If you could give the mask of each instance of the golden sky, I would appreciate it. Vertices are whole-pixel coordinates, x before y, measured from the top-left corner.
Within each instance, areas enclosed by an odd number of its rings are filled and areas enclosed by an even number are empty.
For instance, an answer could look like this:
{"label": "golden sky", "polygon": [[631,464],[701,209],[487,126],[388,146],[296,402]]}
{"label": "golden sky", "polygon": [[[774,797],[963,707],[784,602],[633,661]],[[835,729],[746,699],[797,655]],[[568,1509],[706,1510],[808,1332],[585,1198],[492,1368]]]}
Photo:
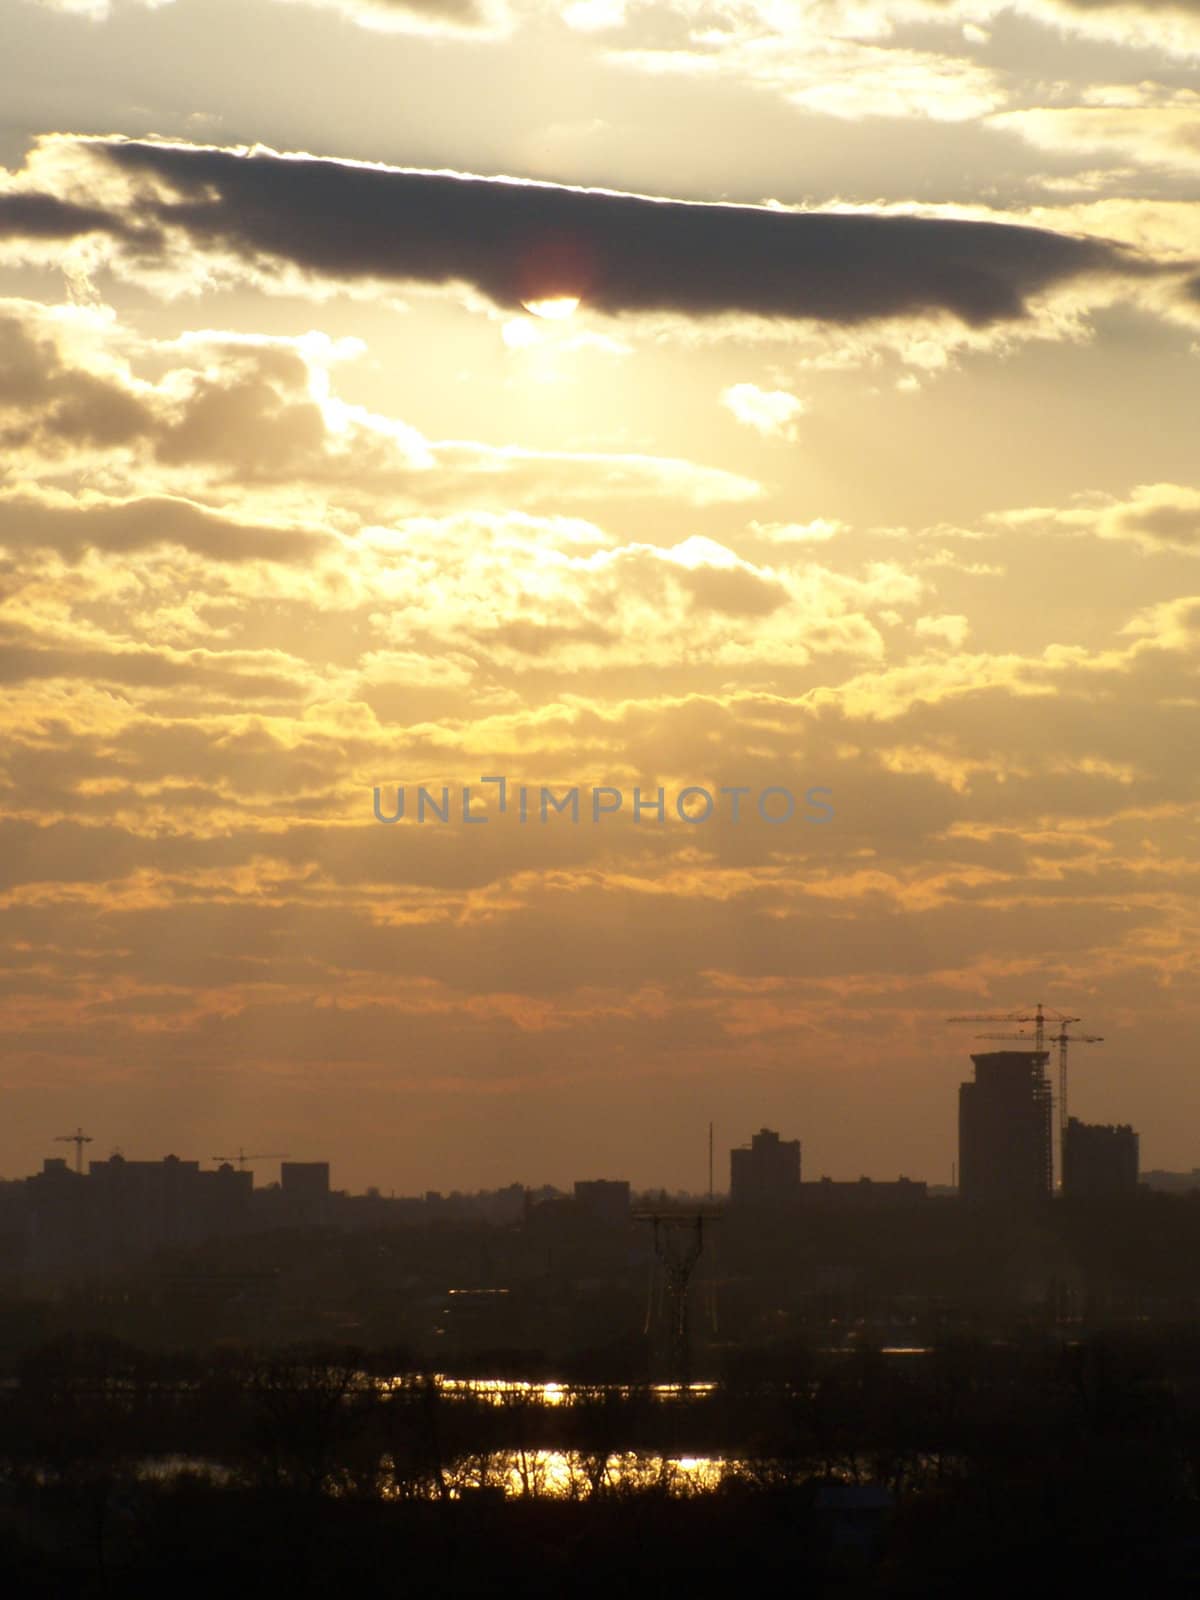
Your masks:
{"label": "golden sky", "polygon": [[[803,1141],[805,1175],[949,1178],[972,1031],[943,1019],[1045,1001],[1106,1041],[1074,1052],[1071,1111],[1140,1129],[1143,1166],[1200,1166],[1197,711],[1200,694],[1200,2],[645,0],[9,0],[0,51],[0,1019],[4,1098],[0,1172],[29,1172],[76,1123],[131,1157],[258,1149],[332,1161],[335,1185],[411,1192],[604,1175],[699,1189],[712,1119],[720,1152],[767,1124]],[[672,803],[684,787],[749,789],[748,810],[688,824]],[[541,786],[582,792],[581,818],[535,812]],[[411,815],[419,784],[453,796],[449,823]],[[797,795],[791,821],[765,821],[753,798],[771,786]],[[664,788],[666,820],[631,816],[633,791]],[[380,826],[372,799],[408,793],[405,820]],[[592,822],[593,787],[620,790],[623,810]],[[802,795],[829,790],[834,816],[812,826]],[[461,820],[463,785],[488,822]]]}

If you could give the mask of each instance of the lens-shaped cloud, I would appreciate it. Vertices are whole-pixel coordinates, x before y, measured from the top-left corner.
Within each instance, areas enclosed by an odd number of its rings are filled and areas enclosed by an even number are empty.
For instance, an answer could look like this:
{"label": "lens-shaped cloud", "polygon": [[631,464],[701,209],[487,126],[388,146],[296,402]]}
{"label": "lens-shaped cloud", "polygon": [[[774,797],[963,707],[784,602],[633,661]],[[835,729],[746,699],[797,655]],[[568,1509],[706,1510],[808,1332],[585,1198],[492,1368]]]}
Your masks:
{"label": "lens-shaped cloud", "polygon": [[[340,283],[466,284],[506,311],[535,299],[569,296],[609,314],[648,312],[704,319],[726,314],[851,325],[892,317],[942,311],[975,328],[1025,317],[1032,297],[1059,284],[1090,276],[1145,276],[1155,265],[1109,241],[996,222],[687,202],[530,182],[347,163],[316,157],[115,139],[61,143],[73,151],[66,169],[77,183],[81,147],[111,193],[118,174],[110,231],[138,228],[146,241],[162,228],[196,248],[250,267],[273,261]],[[53,149],[44,146],[37,168],[53,170]]]}

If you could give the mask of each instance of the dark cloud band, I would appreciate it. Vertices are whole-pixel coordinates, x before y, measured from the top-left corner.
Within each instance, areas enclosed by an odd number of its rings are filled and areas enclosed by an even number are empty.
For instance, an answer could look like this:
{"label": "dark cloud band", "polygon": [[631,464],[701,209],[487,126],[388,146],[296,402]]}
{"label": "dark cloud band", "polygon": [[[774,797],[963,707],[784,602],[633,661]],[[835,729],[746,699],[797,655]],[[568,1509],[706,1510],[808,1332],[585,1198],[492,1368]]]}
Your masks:
{"label": "dark cloud band", "polygon": [[976,327],[1024,315],[1031,294],[1086,274],[1138,274],[1154,269],[1115,244],[1028,227],[977,221],[828,213],[795,213],[772,208],[699,204],[504,180],[349,165],[336,161],[125,141],[91,143],[95,155],[134,178],[157,180],[157,193],[140,188],[136,222],[181,228],[196,245],[230,251],[245,259],[282,260],[331,279],[468,283],[505,309],[540,296],[576,294],[605,312],[658,311],[701,317],[729,313],[852,324],[878,318],[943,310]]}
{"label": "dark cloud band", "polygon": [[34,192],[0,195],[0,239],[11,237],[34,239],[67,239],[94,232],[102,232],[124,237],[130,232],[124,222],[99,208],[67,201],[49,194]]}

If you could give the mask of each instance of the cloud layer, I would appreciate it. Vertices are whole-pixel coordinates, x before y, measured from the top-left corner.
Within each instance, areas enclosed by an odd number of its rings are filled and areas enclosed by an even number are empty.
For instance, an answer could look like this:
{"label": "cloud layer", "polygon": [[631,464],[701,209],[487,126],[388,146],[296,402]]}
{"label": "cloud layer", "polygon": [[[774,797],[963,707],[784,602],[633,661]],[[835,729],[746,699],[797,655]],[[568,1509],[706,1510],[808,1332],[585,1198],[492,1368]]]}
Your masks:
{"label": "cloud layer", "polygon": [[80,144],[107,184],[119,173],[129,187],[101,222],[82,208],[57,213],[57,227],[119,234],[138,229],[145,242],[166,236],[245,263],[283,262],[313,276],[346,282],[468,284],[505,311],[551,296],[575,296],[602,313],[666,312],[694,318],[739,314],[767,319],[813,320],[851,326],[876,319],[943,311],[974,328],[1026,316],[1031,298],[1052,287],[1087,277],[1139,277],[1154,269],[1131,251],[1105,241],[994,222],[689,203],[512,181],[364,166],[328,160],[121,140]]}

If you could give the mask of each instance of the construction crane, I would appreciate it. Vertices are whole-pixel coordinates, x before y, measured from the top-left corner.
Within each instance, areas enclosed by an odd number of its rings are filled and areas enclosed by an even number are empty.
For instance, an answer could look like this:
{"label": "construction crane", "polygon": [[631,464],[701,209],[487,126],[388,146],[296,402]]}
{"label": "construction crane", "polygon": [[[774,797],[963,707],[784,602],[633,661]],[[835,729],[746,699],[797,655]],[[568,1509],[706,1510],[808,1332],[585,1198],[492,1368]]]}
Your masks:
{"label": "construction crane", "polygon": [[[1068,1046],[1073,1043],[1104,1043],[1102,1036],[1069,1033],[1069,1025],[1082,1019],[1076,1018],[1063,1018],[1060,1023],[1059,1031],[1044,1042],[1058,1047],[1059,1083],[1060,1186],[1065,1190],[1066,1155],[1068,1118]],[[981,1034],[976,1037],[988,1039],[1011,1039],[1028,1041],[1029,1034],[1019,1033],[1015,1034]],[[1035,1046],[1038,1051],[1045,1049],[1042,1041]]]}
{"label": "construction crane", "polygon": [[[1025,1007],[1001,1014],[977,1014],[952,1017],[946,1020],[953,1023],[966,1022],[972,1023],[996,1022],[1035,1023],[1035,1050],[1040,1051],[1044,1050],[1046,1022],[1058,1023],[1061,1028],[1082,1020],[1078,1017],[1070,1017],[1060,1012],[1046,1010],[1039,1001],[1034,1008]],[[1006,1035],[982,1035],[979,1037],[1018,1037]]]}
{"label": "construction crane", "polygon": [[55,1137],[55,1142],[66,1142],[75,1143],[76,1149],[75,1170],[77,1174],[82,1174],[82,1150],[85,1143],[92,1142],[92,1136],[86,1135],[78,1126],[74,1134]]}
{"label": "construction crane", "polygon": [[[1010,1022],[1034,1024],[1034,1050],[1039,1053],[1045,1052],[1046,1043],[1046,1025],[1057,1023],[1062,1033],[1071,1025],[1082,1020],[1077,1016],[1069,1016],[1061,1012],[1049,1010],[1039,1000],[1034,1007],[1020,1007],[1011,1012],[999,1014],[979,1014],[951,1017],[949,1022]],[[1065,1105],[1066,1089],[1065,1046],[1060,1045],[1060,1143],[1065,1150],[1066,1117],[1062,1109]],[[1027,1038],[1027,1035],[979,1035],[985,1038]]]}
{"label": "construction crane", "polygon": [[239,1170],[244,1170],[247,1163],[256,1160],[285,1160],[289,1158],[287,1153],[246,1153],[240,1147],[237,1155],[214,1155],[210,1159],[222,1163],[236,1163]]}

